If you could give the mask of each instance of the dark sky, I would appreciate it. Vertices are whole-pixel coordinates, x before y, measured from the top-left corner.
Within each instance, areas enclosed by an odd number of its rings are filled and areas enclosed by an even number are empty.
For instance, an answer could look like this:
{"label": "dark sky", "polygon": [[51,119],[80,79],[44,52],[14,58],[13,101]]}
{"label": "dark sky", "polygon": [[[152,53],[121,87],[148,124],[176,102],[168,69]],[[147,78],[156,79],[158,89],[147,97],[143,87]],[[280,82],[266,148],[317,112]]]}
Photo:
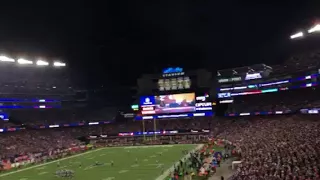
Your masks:
{"label": "dark sky", "polygon": [[204,68],[211,70],[226,68],[258,63],[278,63],[287,55],[285,49],[289,42],[287,37],[301,27],[309,27],[319,16],[320,6],[313,1],[305,2],[281,1],[273,3],[269,1],[221,1],[197,0],[125,1],[109,1],[91,2],[68,0],[70,1],[26,1],[1,3],[0,20],[0,46],[1,50],[10,54],[27,55],[34,57],[40,57],[58,58],[68,62],[72,70],[80,72],[88,78],[83,81],[90,80],[90,84],[96,84],[109,82],[118,85],[134,84],[137,77],[144,73],[158,72],[166,66],[180,66],[187,69]]}

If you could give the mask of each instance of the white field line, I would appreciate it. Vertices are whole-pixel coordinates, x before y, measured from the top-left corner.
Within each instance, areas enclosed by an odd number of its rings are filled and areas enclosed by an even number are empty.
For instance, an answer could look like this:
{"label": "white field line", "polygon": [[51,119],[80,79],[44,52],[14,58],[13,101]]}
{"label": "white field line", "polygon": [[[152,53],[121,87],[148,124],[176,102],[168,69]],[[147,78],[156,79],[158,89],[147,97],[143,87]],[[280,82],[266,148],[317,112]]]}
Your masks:
{"label": "white field line", "polygon": [[120,170],[122,171],[117,172],[121,174],[124,173],[128,172],[130,170]]}
{"label": "white field line", "polygon": [[21,172],[32,169],[39,167],[45,166],[49,164],[56,163],[56,162],[64,160],[69,159],[76,157],[86,155],[84,154],[89,154],[94,152],[99,151],[103,149],[106,149],[104,148],[99,148],[101,149],[97,149],[86,152],[63,158],[56,160],[41,164],[29,167],[28,167],[21,169],[10,172],[3,174],[0,175],[0,177],[2,177],[6,176],[20,172]]}
{"label": "white field line", "polygon": [[114,177],[110,177],[103,179],[104,180],[114,180],[116,178]]}
{"label": "white field line", "polygon": [[42,172],[38,173],[38,175],[41,175],[49,173],[47,172]]}
{"label": "white field line", "polygon": [[[168,169],[161,175],[154,179],[157,180],[163,180],[167,178],[169,176],[170,172],[172,172],[174,169],[174,165],[172,166]],[[189,152],[193,152],[202,148],[203,146],[203,144],[201,144],[197,146],[194,150],[193,150]],[[190,153],[186,154],[188,155],[183,156],[180,160],[182,160],[186,158],[190,157]],[[179,162],[179,161],[175,163],[176,164],[180,163]]]}

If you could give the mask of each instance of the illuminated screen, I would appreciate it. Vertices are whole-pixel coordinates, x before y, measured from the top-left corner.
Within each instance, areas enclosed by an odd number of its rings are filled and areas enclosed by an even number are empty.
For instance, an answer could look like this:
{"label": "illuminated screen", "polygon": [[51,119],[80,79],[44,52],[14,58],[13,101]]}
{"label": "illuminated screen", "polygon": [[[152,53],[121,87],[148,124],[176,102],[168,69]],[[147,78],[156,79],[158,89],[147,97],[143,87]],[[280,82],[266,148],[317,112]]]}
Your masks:
{"label": "illuminated screen", "polygon": [[145,96],[140,99],[141,112],[143,115],[150,114],[162,114],[179,113],[192,112],[196,111],[195,102],[195,93],[186,93],[182,94],[163,95],[155,96]]}

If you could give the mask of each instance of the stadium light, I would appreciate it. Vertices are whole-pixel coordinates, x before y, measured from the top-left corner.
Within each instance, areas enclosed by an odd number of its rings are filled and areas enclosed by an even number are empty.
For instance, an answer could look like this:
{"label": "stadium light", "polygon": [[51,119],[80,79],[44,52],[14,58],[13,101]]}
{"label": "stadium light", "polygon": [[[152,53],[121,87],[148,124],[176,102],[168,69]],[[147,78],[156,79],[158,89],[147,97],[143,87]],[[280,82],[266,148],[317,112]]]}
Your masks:
{"label": "stadium light", "polygon": [[61,67],[67,66],[65,65],[67,64],[60,62],[56,61],[55,63],[54,61],[54,66]]}
{"label": "stadium light", "polygon": [[21,64],[33,64],[33,61],[28,60],[21,58],[19,60],[18,58],[18,63]]}
{"label": "stadium light", "polygon": [[309,28],[308,33],[310,33],[319,32],[320,30],[320,24],[318,24],[316,25],[310,29]]}
{"label": "stadium light", "polygon": [[290,36],[290,39],[297,39],[295,38],[303,37],[304,36],[303,32],[299,32]]}
{"label": "stadium light", "polygon": [[15,60],[6,56],[0,56],[0,61],[7,62],[15,62]]}
{"label": "stadium light", "polygon": [[50,64],[48,62],[40,60],[39,59],[36,63],[37,66],[47,66]]}

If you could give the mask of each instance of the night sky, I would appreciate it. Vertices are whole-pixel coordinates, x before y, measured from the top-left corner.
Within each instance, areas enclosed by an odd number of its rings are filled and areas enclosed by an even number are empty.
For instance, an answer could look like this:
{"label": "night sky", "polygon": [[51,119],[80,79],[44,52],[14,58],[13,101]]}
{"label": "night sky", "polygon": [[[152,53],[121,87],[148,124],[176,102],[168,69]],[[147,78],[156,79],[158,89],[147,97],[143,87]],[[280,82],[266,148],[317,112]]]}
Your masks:
{"label": "night sky", "polygon": [[301,28],[309,27],[319,18],[320,6],[312,1],[299,3],[292,1],[274,3],[245,1],[241,3],[236,1],[197,1],[193,0],[129,1],[109,1],[91,2],[68,0],[70,1],[26,1],[1,3],[0,20],[1,24],[0,33],[0,50],[8,54],[25,55],[32,57],[40,57],[57,58],[68,62],[71,70],[76,72],[90,85],[108,84],[119,85],[134,85],[138,77],[144,73],[155,73],[168,66],[180,66],[186,69],[206,68],[212,71],[222,68],[227,68],[259,63],[273,64],[282,62],[288,54],[289,36]]}

